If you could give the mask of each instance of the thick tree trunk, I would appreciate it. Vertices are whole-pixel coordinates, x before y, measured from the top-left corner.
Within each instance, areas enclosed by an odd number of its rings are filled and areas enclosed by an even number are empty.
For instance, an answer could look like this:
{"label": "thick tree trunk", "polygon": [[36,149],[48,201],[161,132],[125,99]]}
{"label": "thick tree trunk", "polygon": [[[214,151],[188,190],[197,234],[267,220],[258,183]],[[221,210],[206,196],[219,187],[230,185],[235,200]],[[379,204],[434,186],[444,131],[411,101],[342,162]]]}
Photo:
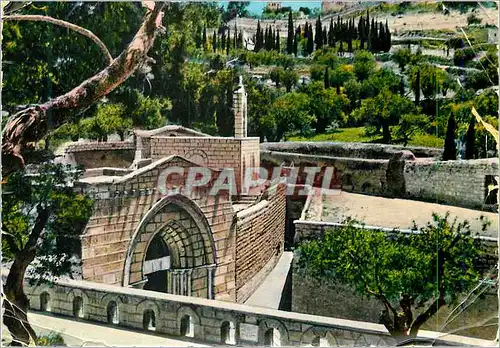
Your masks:
{"label": "thick tree trunk", "polygon": [[382,125],[383,137],[383,142],[387,144],[390,144],[391,142],[391,136],[388,122],[386,121],[384,121]]}
{"label": "thick tree trunk", "polygon": [[28,322],[27,313],[29,305],[29,300],[24,292],[24,278],[26,270],[29,265],[34,259],[36,255],[36,248],[38,240],[49,218],[50,214],[46,208],[39,207],[36,221],[24,248],[17,252],[13,263],[10,269],[6,282],[3,287],[4,295],[5,293],[4,305],[5,311],[3,317],[4,323],[11,333],[13,340],[12,345],[18,346],[23,345],[29,345],[31,339],[36,340],[36,334]]}
{"label": "thick tree trunk", "polygon": [[130,76],[142,64],[147,61],[147,53],[152,46],[157,32],[161,25],[163,3],[158,2],[152,11],[147,14],[140,28],[129,45],[108,67],[65,94],[35,107],[31,107],[16,113],[6,126],[3,135],[2,157],[4,171],[8,172],[24,166],[25,160],[23,156],[23,150],[27,145],[35,143],[43,138],[49,130],[48,116],[50,112],[53,122],[53,127],[57,127],[69,121],[74,113],[90,105],[112,91]]}

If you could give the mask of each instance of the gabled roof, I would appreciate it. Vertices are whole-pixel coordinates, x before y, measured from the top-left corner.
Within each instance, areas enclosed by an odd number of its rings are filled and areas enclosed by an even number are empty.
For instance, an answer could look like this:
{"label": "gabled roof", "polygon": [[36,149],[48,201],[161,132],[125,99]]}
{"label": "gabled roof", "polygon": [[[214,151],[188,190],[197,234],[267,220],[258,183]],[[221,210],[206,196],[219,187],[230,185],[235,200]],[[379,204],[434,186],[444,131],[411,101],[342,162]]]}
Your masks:
{"label": "gabled roof", "polygon": [[133,131],[137,136],[144,137],[149,137],[162,134],[166,132],[179,132],[186,133],[187,136],[192,136],[207,137],[211,135],[209,135],[192,129],[177,125],[166,125],[166,126],[152,130],[141,130],[137,129]]}

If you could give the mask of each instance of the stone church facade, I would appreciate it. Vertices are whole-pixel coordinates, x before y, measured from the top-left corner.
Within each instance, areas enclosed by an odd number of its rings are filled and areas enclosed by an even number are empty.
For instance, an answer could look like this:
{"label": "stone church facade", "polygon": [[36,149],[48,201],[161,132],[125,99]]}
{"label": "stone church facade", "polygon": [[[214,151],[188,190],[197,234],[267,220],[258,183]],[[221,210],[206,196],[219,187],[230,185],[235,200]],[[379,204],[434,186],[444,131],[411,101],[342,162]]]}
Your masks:
{"label": "stone church facade", "polygon": [[[134,142],[100,143],[76,143],[67,148],[66,153],[73,163],[86,165],[86,172],[76,185],[78,189],[89,194],[94,199],[94,211],[81,238],[83,279],[91,281],[181,295],[240,302],[244,302],[272,269],[283,251],[286,203],[286,184],[280,180],[263,187],[256,187],[250,191],[242,184],[246,168],[260,166],[259,138],[247,137],[246,92],[241,80],[234,94],[235,132],[234,137],[214,137],[178,126],[167,126],[151,131],[135,131]],[[210,194],[214,181],[225,167],[234,170],[237,191],[222,190],[215,195]],[[212,179],[204,186],[190,188],[186,181],[189,169],[202,166],[209,169]],[[158,188],[166,183],[164,173],[171,168],[183,168],[185,174],[169,175],[167,184],[170,194],[166,195]],[[100,162],[105,162],[107,166],[102,168]]]}

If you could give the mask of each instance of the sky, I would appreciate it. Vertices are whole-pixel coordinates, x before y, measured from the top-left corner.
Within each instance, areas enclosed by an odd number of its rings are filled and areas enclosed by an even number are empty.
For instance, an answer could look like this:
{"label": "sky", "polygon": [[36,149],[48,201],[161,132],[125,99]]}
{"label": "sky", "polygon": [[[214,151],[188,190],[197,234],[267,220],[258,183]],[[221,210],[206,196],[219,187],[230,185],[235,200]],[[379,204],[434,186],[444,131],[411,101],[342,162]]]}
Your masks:
{"label": "sky", "polygon": [[[309,7],[310,9],[319,8],[321,7],[321,1],[285,1],[281,2],[281,7],[286,7],[290,6],[293,10],[297,10],[301,7]],[[268,1],[251,1],[247,9],[252,14],[260,15],[265,6],[267,5]],[[227,3],[227,1],[219,1],[219,3],[223,4]]]}

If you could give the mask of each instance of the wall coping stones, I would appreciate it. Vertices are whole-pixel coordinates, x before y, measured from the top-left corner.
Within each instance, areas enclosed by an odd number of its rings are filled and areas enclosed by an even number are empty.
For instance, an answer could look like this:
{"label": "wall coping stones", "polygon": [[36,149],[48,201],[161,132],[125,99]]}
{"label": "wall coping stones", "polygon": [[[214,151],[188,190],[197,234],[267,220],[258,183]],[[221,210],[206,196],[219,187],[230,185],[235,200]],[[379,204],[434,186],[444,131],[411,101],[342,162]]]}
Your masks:
{"label": "wall coping stones", "polygon": [[192,129],[177,125],[167,125],[165,126],[151,130],[141,130],[137,129],[133,131],[135,135],[142,137],[151,137],[155,135],[160,134],[164,132],[175,131],[187,133],[191,133],[193,136],[198,137],[210,137],[210,135],[205,133],[200,132],[193,129]]}
{"label": "wall coping stones", "polygon": [[[211,308],[226,313],[240,314],[260,317],[265,323],[277,321],[285,325],[285,330],[290,331],[295,324],[301,324],[307,326],[335,329],[374,335],[390,338],[390,334],[384,326],[380,324],[326,317],[283,311],[267,308],[201,298],[168,294],[133,288],[128,288],[99,283],[63,278],[53,282],[56,287],[69,288],[67,294],[75,291],[82,294],[86,291],[99,292],[108,294],[135,298],[145,303],[150,301],[160,307],[156,302],[176,303],[189,308],[201,307],[206,310]],[[490,346],[495,342],[473,338],[427,331],[420,331],[418,337],[429,338],[443,342],[451,342],[468,345]],[[8,274],[8,270],[3,267],[1,275],[4,279]],[[37,287],[27,285],[28,295]],[[62,289],[53,289],[57,292],[66,292]]]}
{"label": "wall coping stones", "polygon": [[363,143],[331,142],[289,142],[271,143],[261,143],[261,150],[276,151],[282,152],[283,151],[301,153],[332,153],[345,152],[347,156],[336,156],[338,157],[384,159],[388,159],[397,152],[405,150],[413,152],[416,157],[441,157],[443,149],[420,147],[406,147],[394,145]]}
{"label": "wall coping stones", "polygon": [[65,148],[65,153],[71,153],[89,151],[95,151],[118,150],[130,150],[135,149],[135,143],[131,141],[121,141],[117,142],[92,142],[86,143],[80,142],[73,143],[69,145]]}

